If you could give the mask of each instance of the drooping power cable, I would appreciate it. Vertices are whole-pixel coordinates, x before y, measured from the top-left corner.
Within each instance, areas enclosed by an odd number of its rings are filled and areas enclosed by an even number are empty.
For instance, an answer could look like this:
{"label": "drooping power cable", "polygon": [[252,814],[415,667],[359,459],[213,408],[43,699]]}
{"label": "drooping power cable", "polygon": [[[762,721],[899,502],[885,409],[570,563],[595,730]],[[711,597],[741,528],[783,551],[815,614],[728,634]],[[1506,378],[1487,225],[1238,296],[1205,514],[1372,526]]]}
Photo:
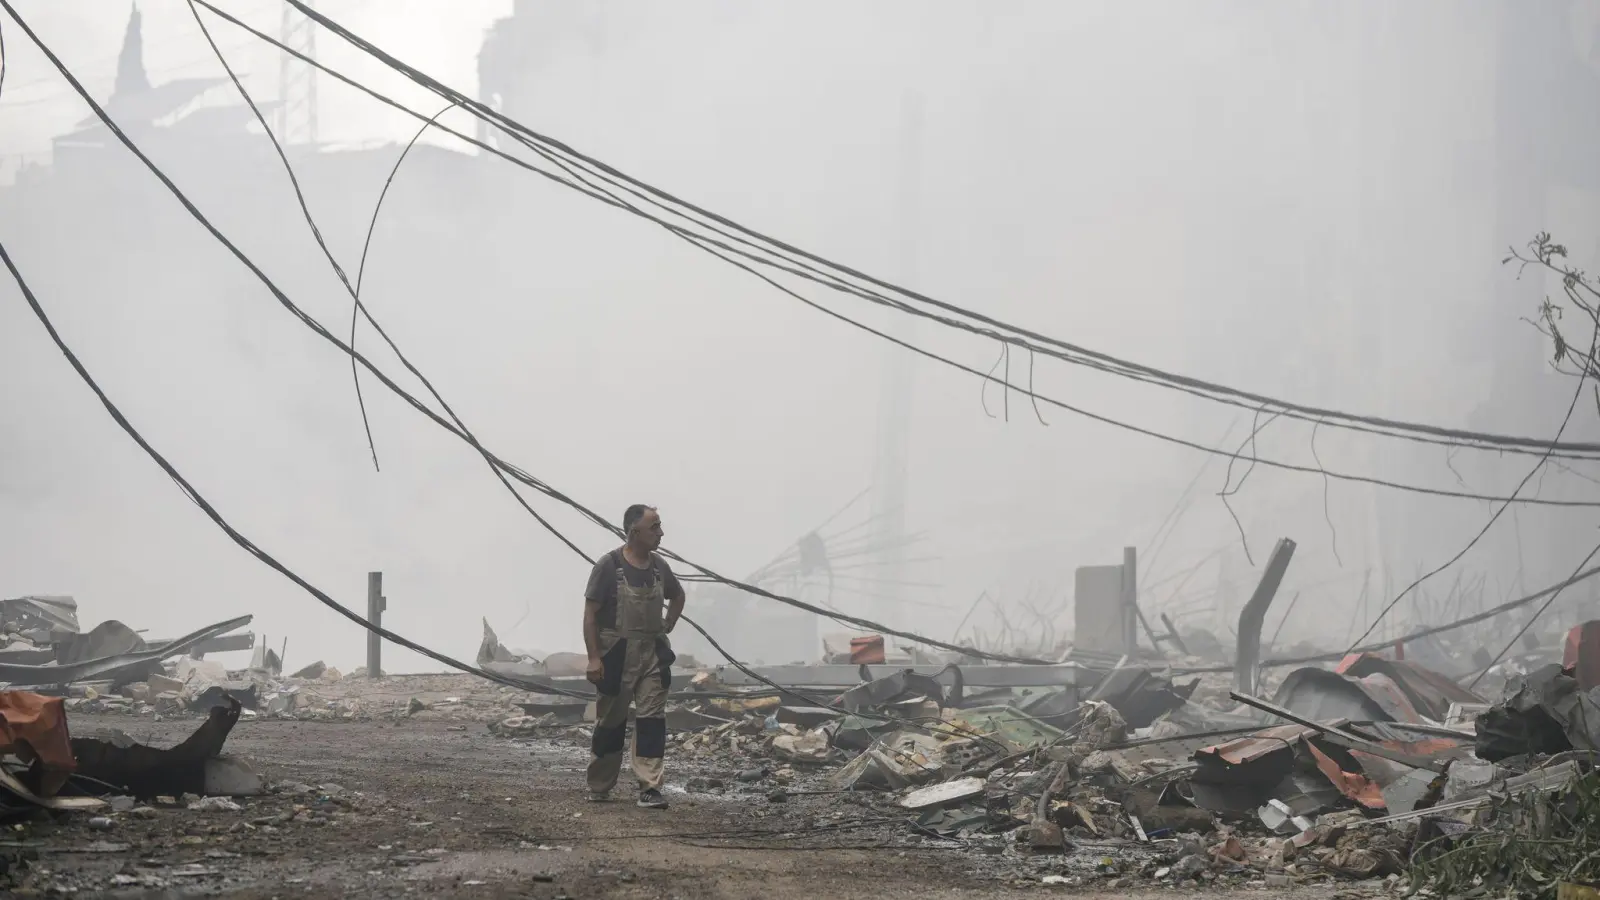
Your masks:
{"label": "drooping power cable", "polygon": [[[1510,499],[1500,505],[1471,540],[1451,558],[1425,574],[1418,577],[1384,607],[1362,635],[1353,642],[1352,647],[1364,641],[1396,606],[1405,597],[1421,584],[1453,565],[1467,554],[1488,532],[1511,505]],[[1578,379],[1571,401],[1551,443],[1552,447],[1556,445],[1570,423],[1579,400],[1582,396],[1588,373],[1586,370]],[[1548,456],[1541,458],[1525,475],[1511,494],[1513,498],[1542,470],[1548,460]],[[1600,348],[1600,331],[1591,346],[1590,359]]]}
{"label": "drooping power cable", "polygon": [[[190,8],[199,27],[236,88],[262,126],[283,165],[304,218],[317,244],[358,311],[362,313],[408,371],[420,381],[434,399],[485,459],[490,469],[521,506],[547,530],[592,564],[593,559],[572,543],[537,512],[506,478],[505,474],[490,459],[487,452],[426,376],[409,360],[365,307],[357,290],[333,255],[312,215],[297,176],[280,141],[212,38],[194,3],[190,0]],[[99,118],[175,193],[177,188],[148,162],[147,158],[105,114],[102,108],[85,95]],[[195,214],[199,213],[180,193],[179,198]],[[302,321],[309,321],[309,317],[301,314]],[[372,454],[376,465],[375,447]],[[221,234],[212,229],[214,236]],[[62,71],[71,80],[70,74]]]}
{"label": "drooping power cable", "polygon": [[[569,506],[616,536],[621,534],[620,529],[586,507],[491,453],[458,423],[448,422],[404,389],[359,352],[348,346],[292,301],[263,270],[219,230],[115,122],[55,54],[17,14],[9,0],[0,3],[109,130],[157,178],[194,219],[246,267],[271,292],[276,300],[322,339],[354,358],[386,387],[441,427],[472,445],[498,473],[502,472]],[[667,551],[664,555],[689,565],[725,584],[850,625],[992,661],[1048,665],[1054,662],[1006,654],[991,653],[948,643],[858,617],[846,615],[722,576],[706,567],[683,559],[678,555]],[[592,559],[527,505],[524,499],[512,487],[512,493],[543,526],[585,560]],[[368,310],[367,316],[381,336],[387,337]],[[425,377],[411,366],[415,375],[427,385]],[[394,352],[405,362],[397,347]],[[435,390],[435,398],[444,405]]]}
{"label": "drooping power cable", "polygon": [[[868,333],[969,374],[993,380],[993,376],[908,343],[843,315],[803,296],[726,254],[737,249],[714,239],[688,233],[669,223],[660,223],[677,235],[760,278],[784,293],[817,310]],[[1277,468],[1434,496],[1502,503],[1507,498],[1468,492],[1428,488],[1257,457],[1252,462]],[[1006,383],[1004,387],[1022,392],[1037,402],[1043,402],[1102,423],[1191,449],[1226,457],[1234,454],[1104,416],[1045,396],[1023,387]],[[266,35],[203,0],[196,0],[200,5],[290,54],[383,103],[425,122],[426,117]],[[439,125],[439,129],[522,168],[600,201],[633,212],[640,212],[609,195],[556,175],[464,133]],[[1600,507],[1597,501],[1517,497],[1514,502],[1536,505],[1584,507]],[[807,278],[804,272],[779,266],[780,271]],[[1500,448],[1505,452],[1521,452],[1514,449]],[[1280,410],[1279,415],[1293,415]]]}
{"label": "drooping power cable", "polygon": [[[279,302],[326,340],[355,358],[389,388],[437,424],[473,446],[497,469],[576,509],[601,526],[616,533],[615,527],[574,501],[491,454],[468,433],[444,420],[401,388],[352,348],[345,345],[291,302],[266,276],[262,271],[223,236],[153,163],[137,148],[83,89],[48,48],[19,20],[23,27],[108,127],[163,183],[196,219],[203,225],[271,290]],[[763,589],[724,578],[706,568],[673,556],[718,580],[762,596],[852,625],[959,652],[975,657],[1008,662],[1045,663],[1049,661],[1000,654],[982,653],[971,648],[950,644],[855,617],[845,616],[790,598],[779,596]],[[556,531],[555,533],[579,554],[586,556]],[[10,3],[0,0],[0,4],[15,15]]]}
{"label": "drooping power cable", "polygon": [[[965,325],[967,330],[999,329],[1021,337],[1008,341],[1050,355],[1074,354],[1070,362],[1092,361],[1126,372],[1151,377],[1170,387],[1185,387],[1233,399],[1244,406],[1278,408],[1295,418],[1335,420],[1329,424],[1358,423],[1505,449],[1516,448],[1543,456],[1555,450],[1600,454],[1600,444],[1585,443],[1559,444],[1553,448],[1543,439],[1462,430],[1307,406],[1157,369],[1062,341],[906,289],[782,242],[682,199],[620,171],[553,138],[538,132],[418,71],[350,31],[300,0],[285,0],[304,15],[417,84],[472,111],[476,115],[592,174],[686,220],[715,226],[744,245],[759,246],[763,252],[826,272],[828,277],[820,282],[839,290],[848,278],[975,322],[980,326]],[[937,319],[934,314],[914,309],[905,301],[893,301],[877,296],[906,312]],[[943,321],[953,327],[963,327],[963,323]]]}
{"label": "drooping power cable", "polygon": [[[379,214],[396,175],[411,150],[426,131],[444,114],[456,106],[452,103],[443,108],[420,127],[400,153],[384,184],[374,208],[360,257],[354,292],[359,299],[364,282],[364,273]],[[352,358],[351,363],[352,377],[374,463],[374,469],[378,470],[378,461],[361,391],[358,364]],[[356,347],[357,329],[361,308],[360,304],[352,302],[349,343],[352,348]],[[218,58],[226,65],[219,51]]]}
{"label": "drooping power cable", "polygon": [[531,687],[528,683],[481,669],[424,646],[392,631],[375,625],[302,578],[233,527],[177,469],[142,436],[100,386],[61,336],[18,269],[4,244],[0,241],[0,259],[16,283],[25,301],[79,377],[92,392],[119,427],[161,468],[195,505],[237,545],[342,616],[394,643],[448,666],[491,681],[524,690],[532,689],[588,699],[585,695],[545,686]]}
{"label": "drooping power cable", "polygon": [[[1539,607],[1496,655],[1489,664],[1481,669],[1467,687],[1471,690],[1496,665],[1503,659],[1523,636],[1544,613],[1551,607],[1561,594],[1562,590],[1573,582],[1570,580],[1551,593],[1546,602]],[[1580,563],[1575,571],[1583,569],[1600,551],[1600,544],[1597,544]]]}

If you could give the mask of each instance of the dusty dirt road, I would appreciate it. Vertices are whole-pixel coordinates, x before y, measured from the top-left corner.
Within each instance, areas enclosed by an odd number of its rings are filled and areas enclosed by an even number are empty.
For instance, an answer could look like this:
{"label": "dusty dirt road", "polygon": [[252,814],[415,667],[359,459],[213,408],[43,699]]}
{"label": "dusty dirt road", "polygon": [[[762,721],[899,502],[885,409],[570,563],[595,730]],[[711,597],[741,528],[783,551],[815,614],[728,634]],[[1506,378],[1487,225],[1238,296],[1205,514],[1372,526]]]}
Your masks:
{"label": "dusty dirt road", "polygon": [[[782,804],[769,803],[760,787],[738,794],[685,793],[680,786],[694,773],[735,782],[741,760],[669,769],[671,811],[636,809],[629,795],[607,804],[589,804],[580,792],[585,748],[569,739],[511,741],[488,735],[483,727],[409,721],[342,723],[242,720],[228,741],[228,752],[248,758],[281,792],[240,801],[242,810],[205,811],[158,805],[113,813],[95,828],[84,814],[31,820],[0,841],[4,853],[26,855],[7,896],[307,898],[454,897],[794,900],[1058,896],[1140,898],[1230,894],[1299,898],[1366,897],[1375,891],[1366,886],[1201,887],[1182,892],[1094,872],[1095,850],[1028,862],[929,848],[898,825],[855,827],[878,815],[839,796],[795,797]],[[77,734],[99,727],[118,728],[147,743],[170,747],[191,732],[199,720],[153,721],[84,715],[72,720]],[[1073,872],[1085,877],[1076,887],[1042,885],[1045,874]]]}

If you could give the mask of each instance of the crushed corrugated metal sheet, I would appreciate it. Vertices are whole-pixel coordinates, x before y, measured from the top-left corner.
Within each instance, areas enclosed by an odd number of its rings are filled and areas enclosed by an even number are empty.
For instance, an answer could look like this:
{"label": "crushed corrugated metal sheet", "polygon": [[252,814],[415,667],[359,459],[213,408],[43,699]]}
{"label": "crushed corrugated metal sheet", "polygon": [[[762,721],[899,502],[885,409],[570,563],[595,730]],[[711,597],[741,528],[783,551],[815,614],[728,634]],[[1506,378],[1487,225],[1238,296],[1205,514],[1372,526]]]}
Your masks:
{"label": "crushed corrugated metal sheet", "polygon": [[1291,672],[1280,685],[1273,699],[1273,703],[1313,719],[1322,720],[1343,719],[1351,721],[1367,721],[1380,720],[1418,722],[1425,720],[1399,686],[1384,676],[1377,675],[1364,679],[1351,678],[1313,667],[1304,667]]}
{"label": "crushed corrugated metal sheet", "polygon": [[67,596],[27,596],[0,601],[0,631],[23,636],[38,644],[51,644],[53,636],[79,633],[77,606],[74,598]]}
{"label": "crushed corrugated metal sheet", "polygon": [[245,615],[207,627],[160,647],[86,660],[64,665],[28,665],[0,664],[0,683],[33,686],[60,685],[93,679],[115,679],[118,674],[125,672],[136,675],[143,666],[182,654],[199,643],[250,624],[253,616]]}
{"label": "crushed corrugated metal sheet", "polygon": [[1361,653],[1348,656],[1335,667],[1335,673],[1361,679],[1379,675],[1384,676],[1404,692],[1411,708],[1431,720],[1444,721],[1452,703],[1483,703],[1484,699],[1445,676],[1405,660],[1389,659],[1373,653]]}

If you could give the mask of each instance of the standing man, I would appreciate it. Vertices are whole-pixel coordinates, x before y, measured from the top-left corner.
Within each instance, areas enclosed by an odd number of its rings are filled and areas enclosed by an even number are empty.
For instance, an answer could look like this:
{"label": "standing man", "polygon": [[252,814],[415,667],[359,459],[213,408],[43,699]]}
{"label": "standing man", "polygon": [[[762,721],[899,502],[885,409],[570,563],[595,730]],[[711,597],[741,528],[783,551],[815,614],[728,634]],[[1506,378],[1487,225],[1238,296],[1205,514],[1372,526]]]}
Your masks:
{"label": "standing man", "polygon": [[623,516],[624,545],[600,558],[591,571],[586,589],[583,631],[588,656],[587,677],[597,688],[596,726],[592,737],[592,759],[586,774],[590,800],[606,801],[620,776],[630,698],[636,710],[632,765],[639,784],[638,807],[664,810],[668,805],[661,792],[666,734],[665,710],[671,663],[676,659],[667,637],[681,616],[685,600],[684,589],[664,559],[656,553],[664,534],[660,516],[654,507],[633,504]]}

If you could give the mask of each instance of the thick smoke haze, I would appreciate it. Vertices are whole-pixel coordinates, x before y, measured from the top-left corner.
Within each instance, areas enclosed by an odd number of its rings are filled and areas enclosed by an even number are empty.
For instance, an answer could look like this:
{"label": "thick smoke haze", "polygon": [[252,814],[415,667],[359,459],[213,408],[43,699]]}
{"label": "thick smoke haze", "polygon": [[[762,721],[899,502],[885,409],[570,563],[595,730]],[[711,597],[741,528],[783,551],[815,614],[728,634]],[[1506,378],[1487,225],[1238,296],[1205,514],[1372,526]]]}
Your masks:
{"label": "thick smoke haze", "polygon": [[[1500,265],[1508,248],[1550,230],[1583,268],[1600,262],[1594,169],[1541,148],[1595,146],[1600,4],[1350,0],[1174,2],[467,2],[321,0],[316,8],[402,60],[615,167],[767,234],[931,296],[1086,347],[1267,395],[1370,415],[1552,438],[1576,383],[1549,370],[1547,344],[1525,320],[1556,283]],[[884,495],[880,420],[907,403],[903,527],[919,538],[896,586],[869,568],[804,596],[947,640],[979,598],[1059,603],[1065,628],[1076,566],[1120,563],[1124,545],[1141,549],[1144,605],[1223,636],[1279,536],[1300,544],[1281,596],[1302,595],[1282,639],[1336,645],[1406,583],[1453,556],[1495,508],[1236,462],[1224,505],[1228,462],[1045,405],[925,358],[914,361],[905,397],[882,396],[903,350],[815,310],[656,228],[433,131],[398,172],[373,238],[361,295],[388,332],[489,448],[614,521],[635,501],[659,506],[669,548],[734,578],[759,568],[868,487]],[[368,570],[385,572],[389,628],[470,660],[486,617],[509,646],[577,651],[585,564],[520,509],[479,458],[367,376],[362,383],[382,471],[374,472],[345,357],[294,319],[108,136],[14,21],[1,15],[8,66],[0,101],[0,236],[68,341],[130,419],[244,533],[306,579],[361,610]],[[0,595],[72,594],[86,624],[113,617],[160,638],[247,612],[294,669],[317,658],[348,671],[364,661],[365,634],[230,543],[109,419],[7,281],[0,289]],[[351,304],[303,221],[284,172],[181,0],[143,0],[143,66],[151,82],[221,79],[129,134],[305,309],[342,336]],[[1254,413],[1020,352],[807,284],[796,289],[833,311],[1095,414],[1232,452],[1250,432]],[[318,149],[291,153],[332,252],[353,278],[374,204],[417,121],[325,76],[317,84]],[[1283,419],[1260,431],[1258,456],[1449,491],[1503,496],[1536,460],[1415,444]],[[1588,544],[1587,511],[1525,505],[1504,516],[1458,568],[1498,599],[1566,578]],[[135,112],[112,101],[131,4],[122,0],[16,0],[17,10],[115,116]],[[428,117],[442,101],[323,31],[317,59]],[[271,107],[279,98],[280,53],[206,12],[203,16],[250,93]],[[592,555],[610,549],[612,537],[531,490],[529,501]],[[1592,473],[1553,469],[1526,487],[1525,496],[1596,498]],[[357,345],[408,390],[427,395],[365,324]],[[260,0],[218,5],[277,36],[282,6]],[[1582,403],[1564,439],[1594,439],[1595,409]],[[421,656],[386,648],[390,672],[438,668]],[[479,125],[459,109],[440,121],[471,136]],[[978,608],[968,626],[993,631],[995,609]],[[103,148],[61,140],[86,129]],[[861,523],[870,499],[838,520]]]}

